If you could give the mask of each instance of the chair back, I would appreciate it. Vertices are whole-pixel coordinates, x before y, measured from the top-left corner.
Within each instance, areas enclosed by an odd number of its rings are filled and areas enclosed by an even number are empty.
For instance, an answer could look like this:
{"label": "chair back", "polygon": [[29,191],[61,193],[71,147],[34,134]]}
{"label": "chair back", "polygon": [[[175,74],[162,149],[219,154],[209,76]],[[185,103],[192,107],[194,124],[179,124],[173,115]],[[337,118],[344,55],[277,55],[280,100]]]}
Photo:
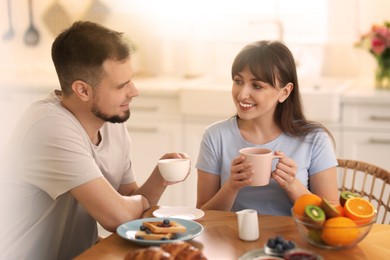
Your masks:
{"label": "chair back", "polygon": [[377,211],[377,218],[376,222],[382,224],[390,224],[390,172],[382,168],[362,161],[352,160],[338,159],[338,165],[337,169],[338,177],[338,187],[339,191],[349,191],[360,194],[363,197],[367,199],[373,204]]}

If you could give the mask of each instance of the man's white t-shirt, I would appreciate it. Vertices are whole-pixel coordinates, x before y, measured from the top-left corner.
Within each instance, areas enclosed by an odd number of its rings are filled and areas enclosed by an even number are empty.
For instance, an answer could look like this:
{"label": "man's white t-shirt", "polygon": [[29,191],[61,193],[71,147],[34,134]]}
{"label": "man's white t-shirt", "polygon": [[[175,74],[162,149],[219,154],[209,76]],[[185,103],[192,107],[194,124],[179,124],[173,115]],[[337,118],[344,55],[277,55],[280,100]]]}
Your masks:
{"label": "man's white t-shirt", "polygon": [[18,125],[11,143],[12,149],[8,152],[10,157],[7,161],[12,167],[2,173],[0,188],[1,192],[0,205],[3,211],[0,222],[0,240],[1,246],[0,259],[70,259],[84,251],[96,242],[97,234],[97,223],[72,196],[70,190],[82,184],[103,176],[116,190],[121,184],[130,183],[135,181],[132,170],[130,156],[130,139],[125,125],[107,123],[100,129],[101,141],[97,146],[92,143],[77,119],[66,109],[62,106],[59,99],[53,91],[45,100],[34,103],[27,111]]}

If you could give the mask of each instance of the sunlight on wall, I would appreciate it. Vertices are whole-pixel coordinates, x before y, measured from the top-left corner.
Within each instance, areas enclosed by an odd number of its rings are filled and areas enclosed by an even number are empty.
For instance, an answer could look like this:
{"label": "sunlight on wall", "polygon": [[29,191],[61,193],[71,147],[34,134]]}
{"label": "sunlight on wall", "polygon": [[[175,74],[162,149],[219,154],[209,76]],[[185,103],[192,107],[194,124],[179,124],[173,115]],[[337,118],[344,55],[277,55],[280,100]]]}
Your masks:
{"label": "sunlight on wall", "polygon": [[[169,0],[162,1],[140,0],[112,0],[110,3],[112,12],[116,13],[120,16],[132,17],[137,23],[128,22],[133,26],[129,31],[141,44],[139,55],[143,67],[148,68],[151,74],[159,73],[165,75],[182,75],[190,77],[209,73],[226,77],[229,73],[231,63],[235,55],[242,47],[250,42],[263,39],[276,40],[281,40],[289,44],[295,50],[296,49],[301,62],[307,61],[311,62],[313,56],[318,56],[318,45],[322,45],[327,39],[327,21],[328,17],[327,0],[294,0],[230,0],[222,1],[205,0],[191,1]],[[316,45],[311,51],[306,48],[307,44]],[[142,43],[154,43],[149,46],[142,45]],[[305,49],[305,55],[300,54]]]}
{"label": "sunlight on wall", "polygon": [[186,12],[182,14],[185,15],[196,16],[200,14],[210,14],[238,12],[238,13],[255,12],[261,9],[270,11],[273,10],[279,1],[277,0],[227,0],[223,1],[203,0],[192,1],[172,0],[156,1],[158,0],[113,0],[112,3],[115,11],[120,12],[162,13],[168,15]]}
{"label": "sunlight on wall", "polygon": [[220,1],[204,0],[192,1],[170,0],[163,1],[141,0],[134,0],[130,1],[122,0],[114,0],[110,2],[111,8],[114,13],[142,16],[143,20],[153,24],[153,33],[168,35],[173,37],[179,35],[182,39],[187,37],[191,34],[198,34],[196,36],[211,39],[225,39],[239,38],[243,35],[253,34],[255,29],[261,32],[261,29],[267,25],[262,21],[280,21],[283,26],[284,36],[291,41],[298,41],[323,42],[326,38],[327,26],[327,0],[298,0],[294,1],[286,0],[232,0]]}
{"label": "sunlight on wall", "polygon": [[[103,24],[116,30],[125,32],[137,46],[138,67],[147,74],[183,76],[210,73],[227,75],[232,59],[239,49],[251,41],[263,39],[279,39],[278,26],[282,25],[282,37],[299,61],[300,65],[306,65],[306,73],[315,75],[321,69],[330,75],[356,75],[357,73],[371,75],[375,64],[370,54],[363,52],[359,56],[353,45],[361,32],[365,32],[375,22],[379,23],[389,16],[390,0],[384,0],[252,0],[114,0],[98,0],[108,7],[107,18]],[[0,71],[13,69],[19,72],[22,67],[28,72],[35,68],[52,72],[52,64],[49,49],[54,38],[43,21],[43,15],[53,3],[61,3],[73,20],[79,19],[93,0],[43,0],[34,2],[35,22],[42,36],[39,44],[32,48],[23,44],[23,37],[28,25],[27,3],[23,1],[12,1],[14,11],[18,10],[13,20],[16,34],[12,41],[0,41],[0,54],[4,62],[0,66]],[[6,1],[0,1],[0,31],[5,33],[8,28]]]}

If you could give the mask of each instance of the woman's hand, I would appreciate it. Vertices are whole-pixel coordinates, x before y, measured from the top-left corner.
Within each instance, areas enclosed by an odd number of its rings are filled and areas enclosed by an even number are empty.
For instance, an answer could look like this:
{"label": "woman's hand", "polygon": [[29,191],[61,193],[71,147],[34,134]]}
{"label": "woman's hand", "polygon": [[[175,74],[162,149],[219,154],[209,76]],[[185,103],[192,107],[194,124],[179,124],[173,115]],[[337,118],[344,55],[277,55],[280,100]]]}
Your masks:
{"label": "woman's hand", "polygon": [[242,154],[234,159],[233,160],[231,164],[231,173],[230,177],[228,181],[230,187],[233,189],[237,190],[245,186],[248,186],[251,182],[252,181],[251,176],[253,175],[254,171],[252,168],[252,164],[244,162],[245,158]]}
{"label": "woman's hand", "polygon": [[279,155],[284,157],[279,159],[279,161],[276,166],[276,169],[272,172],[272,176],[275,180],[282,188],[287,190],[291,190],[298,180],[295,178],[297,171],[297,166],[295,162],[295,161],[290,158],[285,156],[283,152],[277,151],[275,151],[275,155]]}

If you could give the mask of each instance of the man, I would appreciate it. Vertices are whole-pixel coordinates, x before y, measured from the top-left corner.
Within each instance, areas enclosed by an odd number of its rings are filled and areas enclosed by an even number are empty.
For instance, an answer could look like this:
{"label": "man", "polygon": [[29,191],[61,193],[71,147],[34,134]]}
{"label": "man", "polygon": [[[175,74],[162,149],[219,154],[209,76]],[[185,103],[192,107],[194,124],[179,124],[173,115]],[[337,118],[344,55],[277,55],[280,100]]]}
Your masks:
{"label": "man", "polygon": [[[129,105],[138,92],[132,81],[133,74],[130,62],[130,48],[122,34],[90,22],[76,22],[56,38],[52,46],[52,57],[62,90],[55,90],[46,99],[33,104],[18,125],[7,162],[13,166],[3,173],[0,189],[2,193],[1,200],[2,216],[0,232],[2,232],[0,254],[6,254],[0,259],[71,259],[95,243],[97,238],[97,220],[107,231],[114,231],[119,224],[139,218],[143,212],[151,206],[156,204],[167,186],[156,167],[146,182],[140,188],[135,181],[130,158],[130,142],[124,122],[130,117]],[[168,153],[161,158],[173,158],[186,157],[186,154]]]}

